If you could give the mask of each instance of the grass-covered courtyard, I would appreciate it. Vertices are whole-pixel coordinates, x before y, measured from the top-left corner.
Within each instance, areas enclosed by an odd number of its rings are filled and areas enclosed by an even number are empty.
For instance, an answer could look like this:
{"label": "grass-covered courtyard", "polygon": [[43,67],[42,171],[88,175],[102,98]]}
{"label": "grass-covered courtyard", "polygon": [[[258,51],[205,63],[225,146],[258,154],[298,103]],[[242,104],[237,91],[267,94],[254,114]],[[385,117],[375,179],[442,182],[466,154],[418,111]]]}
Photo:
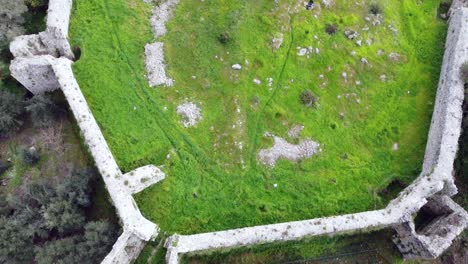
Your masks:
{"label": "grass-covered courtyard", "polygon": [[[168,33],[163,38],[168,76],[176,81],[173,87],[149,87],[144,64],[144,45],[155,41],[150,23],[152,6],[140,0],[74,0],[70,35],[72,44],[81,48],[81,58],[74,66],[75,75],[121,168],[126,171],[148,164],[160,165],[167,176],[165,180],[137,195],[137,202],[144,215],[166,231],[184,234],[303,219],[369,210],[385,206],[391,196],[381,193],[395,178],[408,184],[417,176],[421,166],[437,85],[445,40],[446,22],[438,18],[439,0],[357,1],[336,0],[332,6],[306,10],[300,1],[294,0],[181,0],[168,24]],[[288,130],[297,125],[305,126],[299,138],[309,138],[321,144],[322,152],[299,162],[279,161],[273,169],[258,162],[259,150],[272,147],[272,139],[263,135],[268,132],[295,144],[300,140],[288,137]],[[196,103],[201,109],[203,119],[194,127],[185,128],[176,112],[177,105],[188,101]],[[318,100],[314,107],[307,107],[300,101],[303,90],[310,90]],[[301,48],[313,47],[313,52],[300,57]],[[282,37],[282,43],[278,49],[271,41]],[[232,64],[242,64],[242,70],[232,70]],[[359,34],[353,40],[348,37],[354,30]]]}

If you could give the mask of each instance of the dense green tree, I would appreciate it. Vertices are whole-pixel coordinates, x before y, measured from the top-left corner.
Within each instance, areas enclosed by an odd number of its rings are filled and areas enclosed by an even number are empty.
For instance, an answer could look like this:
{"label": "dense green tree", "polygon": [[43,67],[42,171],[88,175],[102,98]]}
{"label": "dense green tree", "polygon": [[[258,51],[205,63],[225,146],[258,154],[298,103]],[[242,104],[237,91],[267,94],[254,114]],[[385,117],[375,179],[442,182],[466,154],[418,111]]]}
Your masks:
{"label": "dense green tree", "polygon": [[90,222],[86,224],[85,229],[85,233],[82,241],[79,246],[81,252],[86,252],[91,259],[96,260],[102,260],[105,256],[110,250],[117,237],[117,233],[115,227],[108,222],[102,221],[97,222]]}
{"label": "dense green tree", "polygon": [[0,0],[0,49],[6,48],[11,40],[15,37],[24,34],[25,32],[23,25],[25,21],[24,16],[28,9],[23,0]]}
{"label": "dense green tree", "polygon": [[76,232],[82,228],[85,222],[84,214],[80,208],[66,200],[57,200],[47,205],[46,205],[42,212],[45,221],[48,228],[57,230],[61,235]]}
{"label": "dense green tree", "polygon": [[104,221],[86,223],[85,209],[91,205],[91,191],[90,182],[94,174],[91,170],[76,171],[70,176],[62,179],[53,186],[51,181],[42,180],[27,184],[22,191],[8,198],[0,191],[0,263],[29,263],[33,262],[42,263],[100,263],[103,258],[109,251],[117,237],[116,226]]}
{"label": "dense green tree", "polygon": [[22,99],[17,95],[4,90],[0,90],[0,137],[5,136],[17,129],[18,129],[22,122],[19,118],[24,111],[24,107]]}
{"label": "dense green tree", "polygon": [[51,124],[51,122],[55,117],[59,111],[59,108],[55,104],[49,95],[45,94],[37,95],[28,100],[25,110],[31,115],[31,119],[34,126],[39,127],[45,127]]}
{"label": "dense green tree", "polygon": [[33,246],[33,236],[30,229],[28,228],[26,223],[21,219],[17,219],[12,217],[8,218],[0,215],[0,263],[27,263],[31,262],[34,258]]}

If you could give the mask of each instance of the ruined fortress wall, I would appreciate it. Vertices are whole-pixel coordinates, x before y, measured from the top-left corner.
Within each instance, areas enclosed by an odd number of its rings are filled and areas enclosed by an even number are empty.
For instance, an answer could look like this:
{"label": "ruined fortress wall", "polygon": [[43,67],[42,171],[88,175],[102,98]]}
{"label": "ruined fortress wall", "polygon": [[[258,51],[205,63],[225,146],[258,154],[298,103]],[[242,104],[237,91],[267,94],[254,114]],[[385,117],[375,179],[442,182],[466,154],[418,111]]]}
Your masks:
{"label": "ruined fortress wall", "polygon": [[[406,257],[415,258],[436,257],[449,247],[453,239],[462,232],[468,223],[468,215],[463,208],[452,205],[453,212],[448,216],[431,225],[434,233],[423,235],[416,234],[413,217],[428,201],[432,197],[438,197],[447,204],[454,204],[449,197],[457,193],[452,173],[458,147],[458,141],[461,133],[462,107],[464,96],[464,85],[460,76],[460,68],[463,63],[468,61],[468,9],[463,5],[457,5],[452,8],[447,39],[432,121],[427,143],[426,151],[421,175],[383,210],[304,221],[261,226],[185,236],[174,235],[167,240],[166,245],[168,252],[166,256],[166,261],[171,264],[179,263],[179,254],[214,249],[218,249],[289,240],[296,240],[306,237],[322,235],[333,235],[346,232],[394,226],[406,243],[397,243]],[[445,238],[436,233],[441,227],[449,233]],[[328,227],[333,227],[333,231],[329,231]],[[455,217],[459,221],[452,221]]]}
{"label": "ruined fortress wall", "polygon": [[11,43],[10,49],[15,58],[12,62],[10,68],[13,76],[35,95],[57,89],[61,89],[79,126],[86,145],[87,146],[104,181],[121,222],[124,231],[106,258],[104,263],[129,263],[136,258],[146,242],[158,235],[159,230],[158,226],[142,216],[134,200],[132,195],[163,179],[165,175],[156,167],[152,165],[137,169],[124,175],[118,166],[75,78],[72,69],[73,57],[68,40],[68,28],[72,4],[72,0],[50,0],[47,19],[46,30],[35,35],[20,36]]}
{"label": "ruined fortress wall", "polygon": [[[279,241],[296,240],[306,237],[384,228],[390,226],[395,226],[400,235],[400,248],[406,250],[407,244],[417,244],[425,248],[411,249],[411,255],[415,252],[424,252],[435,255],[440,254],[467,225],[467,212],[453,205],[449,197],[456,193],[452,174],[460,133],[462,113],[461,106],[463,99],[463,84],[460,77],[460,67],[463,62],[468,60],[468,13],[464,0],[457,0],[461,5],[452,7],[450,23],[444,59],[422,172],[416,181],[407,188],[383,210],[365,212],[361,213],[245,228],[185,236],[173,235],[165,242],[168,249],[167,259],[168,263],[178,263],[179,254],[190,252],[258,244]],[[127,177],[146,178],[153,184],[165,178],[163,172],[151,165],[123,175],[118,166],[90,110],[75,78],[71,68],[73,56],[67,38],[72,0],[50,0],[46,31],[39,34],[19,37],[12,42],[10,48],[16,58],[12,61],[11,70],[13,76],[34,93],[40,93],[54,89],[62,90],[78,123],[85,141],[103,178],[123,225],[124,231],[103,263],[129,263],[137,257],[145,242],[158,234],[158,226],[143,217],[133,199],[132,194],[148,187],[148,181],[143,185],[138,185],[138,181],[126,181]],[[455,227],[452,221],[439,221],[431,225],[431,230],[438,230],[440,225],[450,230],[449,240],[435,236],[421,236],[414,231],[413,215],[432,198],[442,194],[443,199],[435,199],[451,207],[454,211],[447,220],[457,216],[460,220]],[[439,243],[428,243],[435,238]]]}

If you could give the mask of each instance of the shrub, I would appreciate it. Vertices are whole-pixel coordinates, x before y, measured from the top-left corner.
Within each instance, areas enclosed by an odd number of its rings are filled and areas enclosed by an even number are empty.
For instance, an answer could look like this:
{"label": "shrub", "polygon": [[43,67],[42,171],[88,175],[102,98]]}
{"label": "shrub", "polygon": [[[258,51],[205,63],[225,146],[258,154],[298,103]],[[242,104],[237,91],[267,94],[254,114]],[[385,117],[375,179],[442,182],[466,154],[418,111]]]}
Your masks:
{"label": "shrub", "polygon": [[450,8],[452,4],[452,0],[445,0],[441,1],[441,2],[439,6],[439,14],[447,14],[450,9]]}
{"label": "shrub", "polygon": [[222,44],[226,44],[230,42],[231,40],[230,34],[226,32],[224,32],[218,35],[218,41]]}
{"label": "shrub", "polygon": [[7,162],[1,161],[0,162],[0,175],[1,175],[11,167],[11,164]]}
{"label": "shrub", "polygon": [[303,104],[307,107],[316,107],[317,105],[318,99],[312,91],[308,90],[305,90],[301,93],[300,98]]}
{"label": "shrub", "polygon": [[71,176],[63,178],[55,187],[48,181],[42,180],[27,184],[23,193],[12,193],[12,199],[6,199],[6,195],[0,191],[0,263],[100,263],[105,256],[110,250],[117,237],[118,228],[113,224],[106,221],[84,223],[86,205],[90,205],[90,196],[92,191],[89,181],[93,175],[88,169],[80,172],[74,172]]}
{"label": "shrub", "polygon": [[378,3],[371,3],[369,8],[369,12],[374,15],[382,14],[383,13],[383,9],[381,5]]}
{"label": "shrub", "polygon": [[15,37],[24,34],[25,32],[23,25],[25,21],[23,15],[27,10],[27,6],[25,5],[23,0],[0,0],[0,50],[6,48],[9,42]]}
{"label": "shrub", "polygon": [[22,121],[19,118],[24,111],[23,102],[20,97],[12,93],[0,89],[0,137],[5,136],[12,132],[16,130],[22,125]]}
{"label": "shrub", "polygon": [[23,149],[21,152],[21,158],[23,163],[30,166],[35,164],[40,160],[40,156],[37,150],[33,147],[32,147],[28,149]]}
{"label": "shrub", "polygon": [[327,34],[332,35],[336,34],[336,33],[338,29],[336,25],[332,24],[328,24],[328,26],[327,24],[325,30]]}
{"label": "shrub", "polygon": [[48,1],[46,0],[24,0],[25,4],[33,8],[39,8],[47,6]]}
{"label": "shrub", "polygon": [[466,85],[467,83],[468,85],[468,62],[465,62],[461,67],[461,75],[462,79]]}
{"label": "shrub", "polygon": [[32,122],[35,127],[45,127],[49,125],[54,118],[56,114],[59,110],[52,100],[49,95],[41,94],[43,95],[37,95],[28,101],[25,110],[30,113]]}

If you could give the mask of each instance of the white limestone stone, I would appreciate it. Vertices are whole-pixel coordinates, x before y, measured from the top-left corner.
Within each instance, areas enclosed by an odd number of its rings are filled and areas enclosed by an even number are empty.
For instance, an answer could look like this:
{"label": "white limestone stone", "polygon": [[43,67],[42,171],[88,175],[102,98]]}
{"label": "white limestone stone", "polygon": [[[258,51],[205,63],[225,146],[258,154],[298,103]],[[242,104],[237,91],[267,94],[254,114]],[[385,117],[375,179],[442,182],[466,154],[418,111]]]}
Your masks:
{"label": "white limestone stone", "polygon": [[167,77],[165,69],[166,66],[164,62],[164,53],[163,48],[164,44],[161,42],[156,42],[154,43],[145,45],[146,62],[146,66],[147,74],[150,86],[152,87],[160,85],[171,86],[173,85],[173,80]]}

